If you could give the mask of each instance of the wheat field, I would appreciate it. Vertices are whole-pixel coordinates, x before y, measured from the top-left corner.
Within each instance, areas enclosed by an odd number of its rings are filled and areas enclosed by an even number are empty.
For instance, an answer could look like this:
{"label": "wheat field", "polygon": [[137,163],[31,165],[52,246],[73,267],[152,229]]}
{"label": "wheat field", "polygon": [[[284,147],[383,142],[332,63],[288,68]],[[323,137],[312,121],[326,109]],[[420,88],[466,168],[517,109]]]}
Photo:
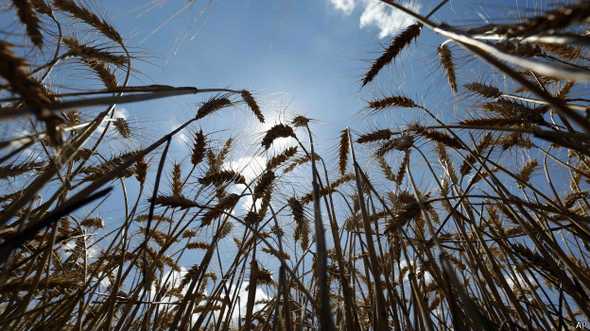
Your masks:
{"label": "wheat field", "polygon": [[[361,111],[367,118],[389,114],[419,114],[414,121],[384,123],[373,131],[341,128],[336,159],[318,152],[325,141],[314,139],[315,120],[302,115],[285,118],[259,134],[256,153],[264,156],[264,169],[256,177],[243,173],[230,162],[235,142],[230,132],[215,133],[202,130],[202,125],[220,113],[241,109],[238,116],[264,123],[267,113],[248,86],[233,88],[170,86],[164,80],[151,85],[130,85],[135,63],[134,40],[126,40],[108,20],[83,2],[71,0],[4,0],[1,9],[18,20],[20,39],[8,32],[0,34],[0,124],[4,132],[0,147],[0,330],[485,330],[573,330],[588,327],[590,316],[590,99],[586,98],[590,69],[590,2],[560,2],[536,11],[523,12],[521,19],[469,26],[436,20],[436,15],[453,1],[442,1],[423,15],[394,0],[380,1],[415,21],[392,38],[361,74],[358,88],[371,89],[378,77],[396,74],[388,69],[428,33],[436,36],[437,71],[446,77],[448,98],[466,106],[452,122],[439,107],[409,97],[417,91],[372,98]],[[117,106],[190,96],[195,108],[174,129],[136,149],[108,150],[104,141],[131,139],[137,133],[124,117],[117,116]],[[480,63],[491,79],[474,81],[462,71],[466,58]],[[172,141],[181,134],[190,136],[182,163],[169,157]],[[101,216],[113,194],[117,196],[118,224],[106,226]],[[59,76],[70,70],[82,72],[86,80],[69,80]],[[179,262],[189,256],[194,263],[186,268]],[[50,82],[63,82],[69,89]]]}

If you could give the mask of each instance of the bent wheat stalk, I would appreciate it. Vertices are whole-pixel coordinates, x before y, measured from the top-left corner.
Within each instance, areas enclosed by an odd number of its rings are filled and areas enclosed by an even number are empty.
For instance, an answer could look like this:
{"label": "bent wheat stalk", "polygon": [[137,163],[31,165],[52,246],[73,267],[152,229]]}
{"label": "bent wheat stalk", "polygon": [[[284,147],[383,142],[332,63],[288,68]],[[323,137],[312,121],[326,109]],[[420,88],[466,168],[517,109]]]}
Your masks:
{"label": "bent wheat stalk", "polygon": [[570,118],[579,125],[590,132],[590,124],[580,115],[570,109],[560,100],[554,97],[534,84],[524,78],[518,73],[501,61],[505,61],[531,71],[548,76],[567,80],[580,81],[585,81],[590,80],[590,72],[588,72],[558,64],[540,63],[504,53],[492,45],[477,40],[464,33],[446,26],[438,25],[401,5],[391,0],[380,0],[383,2],[402,11],[418,20],[433,31],[454,41],[457,42],[465,48],[483,59],[499,70],[505,73],[531,91],[546,101],[565,117]]}
{"label": "bent wheat stalk", "polygon": [[[240,93],[240,91],[230,90],[221,88],[219,89],[201,89],[193,87],[182,87],[178,88],[164,88],[143,93],[131,94],[115,96],[88,98],[59,102],[48,105],[47,109],[51,111],[69,111],[81,108],[104,105],[132,103],[171,97],[203,93],[224,92]],[[0,120],[11,119],[34,113],[32,108],[26,107],[24,108],[5,108],[0,111]],[[120,90],[125,92],[125,89]]]}

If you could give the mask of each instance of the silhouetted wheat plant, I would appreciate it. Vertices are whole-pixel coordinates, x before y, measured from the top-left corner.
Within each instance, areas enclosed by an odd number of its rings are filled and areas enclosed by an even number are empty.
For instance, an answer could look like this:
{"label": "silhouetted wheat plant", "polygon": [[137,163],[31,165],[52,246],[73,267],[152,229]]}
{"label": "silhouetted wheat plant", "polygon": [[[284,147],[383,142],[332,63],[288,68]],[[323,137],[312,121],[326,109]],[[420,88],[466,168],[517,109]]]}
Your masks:
{"label": "silhouetted wheat plant", "polygon": [[[240,89],[128,85],[134,56],[128,52],[125,39],[105,20],[75,0],[24,0],[8,2],[21,24],[26,43],[0,41],[1,119],[4,129],[25,118],[29,133],[14,133],[0,144],[0,179],[3,188],[0,216],[0,328],[4,330],[317,330],[506,330],[569,329],[590,318],[590,245],[590,154],[590,123],[584,82],[590,78],[586,54],[590,5],[585,1],[559,6],[512,23],[492,24],[464,29],[429,19],[447,0],[424,17],[391,0],[383,2],[414,17],[417,23],[404,30],[369,68],[361,83],[368,87],[398,55],[429,30],[441,36],[440,45],[434,50],[450,88],[449,98],[460,95],[471,104],[461,120],[448,123],[427,106],[400,94],[368,102],[372,116],[391,111],[424,113],[426,120],[384,127],[355,136],[348,127],[339,133],[338,172],[328,169],[313,140],[311,119],[301,116],[273,126],[263,134],[259,149],[267,158],[264,168],[254,179],[231,165],[232,138],[218,147],[204,130],[195,130],[184,163],[171,160],[167,155],[173,137],[207,121],[211,115],[242,103],[262,123],[264,114],[252,92]],[[207,95],[181,125],[144,147],[105,155],[101,146],[112,131],[117,139],[131,139],[134,128],[116,114],[116,105],[192,94]],[[63,69],[82,65],[103,85],[62,94],[48,82]],[[489,81],[465,82],[455,54],[472,55],[489,64],[490,74],[498,73],[510,80],[500,87]],[[101,214],[107,196],[115,192],[124,198],[116,223],[106,226]],[[286,179],[295,172],[304,178],[308,191],[293,189]],[[94,42],[79,41],[73,28],[82,25],[94,33]],[[274,152],[278,138],[291,140],[291,147]],[[44,63],[32,56],[40,50],[53,56]],[[368,158],[375,161],[377,171],[361,167]],[[183,266],[180,261],[188,255],[195,264]]]}

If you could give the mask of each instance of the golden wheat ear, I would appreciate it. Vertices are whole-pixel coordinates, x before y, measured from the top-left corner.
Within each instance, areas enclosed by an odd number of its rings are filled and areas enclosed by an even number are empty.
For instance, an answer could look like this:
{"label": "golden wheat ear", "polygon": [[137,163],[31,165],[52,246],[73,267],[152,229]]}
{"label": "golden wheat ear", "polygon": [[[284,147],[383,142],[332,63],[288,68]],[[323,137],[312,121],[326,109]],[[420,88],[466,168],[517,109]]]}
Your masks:
{"label": "golden wheat ear", "polygon": [[415,124],[410,127],[411,130],[417,132],[415,133],[419,135],[429,139],[435,142],[443,144],[445,146],[450,147],[456,149],[464,149],[463,144],[455,137],[449,135],[445,133],[429,128],[424,127],[418,124]]}
{"label": "golden wheat ear", "polygon": [[486,98],[490,98],[492,99],[500,97],[502,93],[497,87],[487,84],[475,82],[473,83],[465,84],[464,87],[468,90]]}
{"label": "golden wheat ear", "polygon": [[362,80],[362,86],[364,86],[371,82],[384,67],[396,58],[403,49],[410,45],[413,40],[417,39],[421,32],[422,28],[422,24],[412,24],[405,30],[393,39],[389,46],[381,56],[374,61],[370,68],[366,73]]}
{"label": "golden wheat ear", "polygon": [[377,156],[376,159],[381,170],[383,174],[386,179],[392,182],[395,182],[395,175],[392,169],[384,157]]}
{"label": "golden wheat ear", "polygon": [[413,146],[414,142],[414,138],[409,135],[402,135],[401,137],[389,140],[385,142],[376,150],[375,155],[377,157],[383,157],[389,152],[395,150],[403,151],[407,151],[411,147]]}
{"label": "golden wheat ear", "polygon": [[297,198],[293,197],[288,200],[288,204],[291,210],[292,216],[295,222],[296,226],[294,232],[293,231],[294,240],[300,242],[301,248],[305,251],[309,246],[309,237],[310,233],[309,222],[304,215],[304,208],[300,201]]}
{"label": "golden wheat ear", "polygon": [[224,211],[233,208],[237,203],[241,196],[236,194],[230,194],[219,201],[219,203],[202,216],[200,228],[209,225],[216,218],[222,215]]}
{"label": "golden wheat ear", "polygon": [[182,195],[182,185],[183,187],[182,178],[182,172],[181,165],[178,163],[174,163],[173,167],[172,176],[172,195],[177,197],[181,197]]}
{"label": "golden wheat ear", "polygon": [[452,54],[449,47],[445,44],[446,45],[441,45],[438,49],[438,53],[440,60],[442,66],[446,73],[448,80],[449,85],[453,94],[457,94],[457,83],[455,70],[455,66],[452,58]]}
{"label": "golden wheat ear", "polygon": [[527,161],[520,171],[517,175],[517,177],[519,181],[518,186],[522,188],[529,182],[531,176],[537,167],[538,165],[538,161],[534,159],[530,159],[532,160]]}
{"label": "golden wheat ear", "polygon": [[110,63],[115,65],[119,67],[124,67],[127,63],[127,58],[87,44],[83,44],[75,38],[70,36],[62,38],[62,42],[70,49],[70,53],[73,55],[89,61],[93,60],[105,63]]}
{"label": "golden wheat ear", "polygon": [[242,90],[241,93],[242,98],[254,114],[258,120],[262,123],[266,122],[262,113],[258,104],[252,95],[251,91],[246,90]]}
{"label": "golden wheat ear", "polygon": [[590,7],[586,1],[575,1],[578,2],[570,5],[564,5],[544,13],[538,16],[527,18],[521,23],[510,25],[505,25],[496,27],[500,34],[505,34],[510,37],[521,36],[527,36],[539,34],[550,31],[554,31],[564,29],[575,23],[588,21],[587,20],[590,16]]}
{"label": "golden wheat ear", "polygon": [[277,124],[267,131],[261,143],[265,150],[268,150],[274,141],[279,138],[295,137],[295,134],[293,130],[290,126],[283,124]]}
{"label": "golden wheat ear", "polygon": [[41,169],[46,164],[43,162],[25,162],[23,163],[5,166],[0,166],[0,179],[4,179],[17,177],[32,171]]}
{"label": "golden wheat ear", "polygon": [[350,144],[349,139],[348,129],[343,129],[345,130],[342,130],[340,135],[339,152],[339,170],[341,175],[344,175],[346,171]]}
{"label": "golden wheat ear", "polygon": [[206,101],[201,104],[197,110],[196,119],[201,119],[221,109],[232,105],[233,104],[231,100],[225,96],[221,96],[217,97],[213,97]]}
{"label": "golden wheat ear", "polygon": [[121,117],[118,117],[113,123],[113,124],[118,133],[124,138],[127,139],[131,137],[131,129],[130,131],[129,125],[126,119]]}
{"label": "golden wheat ear", "polygon": [[311,158],[309,155],[305,155],[299,158],[294,159],[289,165],[285,167],[283,173],[286,174],[292,171],[298,166],[306,163],[311,161],[312,159],[314,160],[318,160],[320,159],[319,155],[315,154]]}
{"label": "golden wheat ear", "polygon": [[137,161],[134,168],[135,172],[134,175],[138,182],[142,185],[144,184],[147,176],[148,167],[148,163],[145,161],[144,157],[140,157]]}
{"label": "golden wheat ear", "polygon": [[279,167],[286,162],[297,153],[297,146],[293,146],[288,148],[279,154],[275,155],[271,159],[267,161],[266,168],[270,170],[273,170]]}
{"label": "golden wheat ear", "polygon": [[356,142],[360,144],[364,144],[383,140],[387,140],[391,138],[393,134],[393,132],[389,129],[381,129],[379,130],[378,130],[361,135],[357,138]]}
{"label": "golden wheat ear", "polygon": [[307,126],[311,119],[301,115],[297,115],[299,116],[294,117],[291,123],[294,127],[303,127]]}
{"label": "golden wheat ear", "polygon": [[207,145],[206,138],[201,129],[195,135],[194,142],[192,150],[191,159],[192,166],[196,166],[202,162],[205,156]]}
{"label": "golden wheat ear", "polygon": [[18,16],[22,24],[25,25],[27,34],[32,43],[38,48],[41,49],[43,46],[43,34],[41,33],[40,22],[32,4],[30,0],[12,0],[12,3],[16,10]]}
{"label": "golden wheat ear", "polygon": [[254,200],[258,199],[263,197],[263,195],[268,195],[269,190],[271,190],[274,181],[276,177],[274,172],[267,170],[260,177],[254,188],[253,192],[253,196]]}
{"label": "golden wheat ear", "polygon": [[390,96],[381,99],[373,100],[368,102],[368,106],[371,110],[375,111],[379,111],[383,110],[387,108],[395,107],[408,108],[414,108],[419,106],[411,99],[407,97],[403,96]]}
{"label": "golden wheat ear", "polygon": [[405,177],[407,170],[408,167],[410,163],[411,149],[410,151],[409,149],[404,152],[404,156],[401,163],[400,164],[399,169],[395,177],[395,182],[399,185],[401,185]]}
{"label": "golden wheat ear", "polygon": [[86,8],[78,5],[75,1],[69,0],[54,0],[53,5],[58,9],[93,27],[105,36],[121,45],[123,44],[123,39],[116,29],[108,23]]}
{"label": "golden wheat ear", "polygon": [[42,116],[40,109],[46,108],[53,100],[52,94],[46,89],[44,85],[30,76],[28,72],[29,65],[25,59],[16,56],[12,50],[13,45],[7,42],[0,40],[0,70],[0,76],[7,81],[11,91],[21,96],[24,102],[31,107],[38,116]]}
{"label": "golden wheat ear", "polygon": [[213,172],[206,175],[206,176],[199,179],[199,183],[206,186],[210,185],[214,185],[218,186],[227,183],[245,184],[246,182],[245,178],[240,174],[232,170],[222,170]]}

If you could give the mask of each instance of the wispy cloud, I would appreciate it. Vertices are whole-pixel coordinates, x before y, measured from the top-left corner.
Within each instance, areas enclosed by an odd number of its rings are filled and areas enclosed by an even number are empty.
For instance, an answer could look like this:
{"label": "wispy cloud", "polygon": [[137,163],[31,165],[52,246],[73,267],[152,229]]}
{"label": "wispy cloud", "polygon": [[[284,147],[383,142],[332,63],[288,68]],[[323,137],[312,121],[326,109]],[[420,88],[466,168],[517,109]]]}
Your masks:
{"label": "wispy cloud", "polygon": [[350,15],[354,9],[356,4],[357,0],[329,0],[332,5],[336,9],[341,11],[348,15]]}
{"label": "wispy cloud", "polygon": [[[347,15],[351,15],[357,5],[362,6],[363,10],[360,19],[360,28],[377,27],[379,30],[379,38],[383,38],[396,34],[406,27],[414,22],[414,19],[402,12],[388,6],[379,0],[329,0],[332,6],[337,10],[342,12]],[[414,1],[401,4],[414,11],[419,12],[421,8],[420,4]]]}
{"label": "wispy cloud", "polygon": [[[252,157],[243,157],[229,163],[226,167],[237,171],[242,174],[248,183],[252,182],[255,178],[261,174],[264,168],[266,160],[260,156],[254,156]],[[239,208],[245,212],[251,209],[253,201],[252,195],[247,195],[240,199]],[[246,185],[236,184],[231,187],[229,191],[233,193],[241,194],[246,188]],[[260,201],[257,201],[257,208],[260,208]]]}
{"label": "wispy cloud", "polygon": [[[414,22],[412,18],[406,14],[398,10],[389,7],[380,1],[375,0],[368,1],[360,19],[360,24],[361,28],[372,26],[377,26],[380,30],[379,37],[383,38],[397,33]],[[420,11],[420,6],[416,3],[408,3],[406,6],[414,11]]]}
{"label": "wispy cloud", "polygon": [[[116,107],[113,112],[113,119],[116,119],[121,118],[125,120],[127,120],[129,116],[129,112],[126,108],[120,107]],[[106,119],[99,125],[98,130],[97,130],[93,133],[99,135],[104,129],[106,127],[106,123],[107,121],[111,121],[111,119]]]}

